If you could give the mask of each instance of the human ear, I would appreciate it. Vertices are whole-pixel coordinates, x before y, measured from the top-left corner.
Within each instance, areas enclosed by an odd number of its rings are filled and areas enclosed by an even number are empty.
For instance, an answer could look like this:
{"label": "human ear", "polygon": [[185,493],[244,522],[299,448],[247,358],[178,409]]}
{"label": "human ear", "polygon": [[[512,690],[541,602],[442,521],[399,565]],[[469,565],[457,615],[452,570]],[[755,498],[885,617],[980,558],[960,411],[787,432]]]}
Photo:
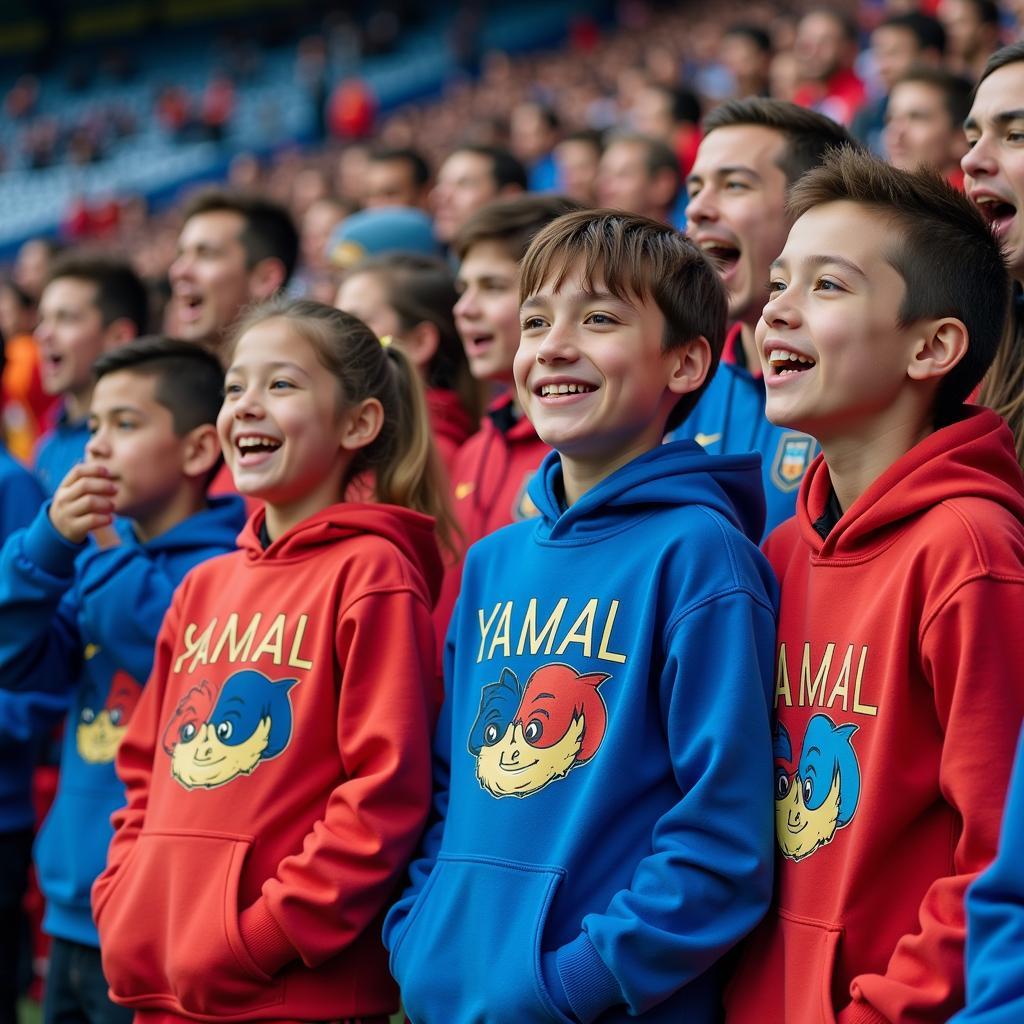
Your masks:
{"label": "human ear", "polygon": [[419,372],[425,373],[439,346],[440,336],[437,325],[429,321],[421,321],[409,330],[403,330],[399,345]]}
{"label": "human ear", "polygon": [[194,478],[201,478],[211,471],[221,455],[221,447],[216,428],[213,424],[207,423],[194,428],[184,437],[184,448],[183,475]]}
{"label": "human ear", "polygon": [[381,402],[375,398],[368,398],[345,410],[342,419],[339,442],[342,449],[354,452],[371,444],[378,436],[383,426],[384,414]]}
{"label": "human ear", "polygon": [[283,262],[275,257],[266,257],[256,263],[249,272],[249,289],[250,297],[255,300],[263,300],[271,297],[282,288],[285,282],[285,270]]}
{"label": "human ear", "polygon": [[913,380],[924,381],[942,377],[949,373],[966,355],[969,344],[968,331],[963,322],[955,318],[944,318],[937,321],[929,321],[922,325],[922,330],[914,349],[907,371],[908,377]]}
{"label": "human ear", "polygon": [[138,328],[134,322],[126,317],[122,317],[114,320],[103,329],[103,352],[109,352],[135,339],[138,335]]}
{"label": "human ear", "polygon": [[673,394],[682,395],[692,392],[701,387],[711,368],[712,356],[710,345],[706,338],[702,335],[681,346],[672,350],[670,354],[673,358],[672,371],[667,387]]}

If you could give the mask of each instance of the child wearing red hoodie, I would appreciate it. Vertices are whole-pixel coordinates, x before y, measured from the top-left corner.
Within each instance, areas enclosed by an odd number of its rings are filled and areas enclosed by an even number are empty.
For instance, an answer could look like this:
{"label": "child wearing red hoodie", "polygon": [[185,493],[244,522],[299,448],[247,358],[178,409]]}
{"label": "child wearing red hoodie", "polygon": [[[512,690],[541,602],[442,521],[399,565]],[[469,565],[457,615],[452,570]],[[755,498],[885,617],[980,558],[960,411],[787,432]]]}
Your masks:
{"label": "child wearing red hoodie", "polygon": [[995,413],[963,404],[985,373],[999,344],[1007,306],[1008,278],[997,242],[966,197],[936,175],[901,172],[865,155],[842,150],[795,185],[790,199],[797,219],[772,270],[769,299],[756,330],[771,422],[812,434],[823,448],[803,481],[795,516],[772,533],[763,546],[781,582],[775,701],[777,904],[748,943],[727,994],[728,1024],[909,1024],[944,1023],[964,1002],[965,888],[996,852],[1001,812],[1024,706],[1024,630],[1024,485],[1009,429]]}
{"label": "child wearing red hoodie", "polygon": [[[425,822],[430,799],[430,738],[438,703],[431,610],[442,575],[434,525],[446,537],[444,497],[416,373],[397,346],[385,347],[361,321],[317,302],[276,300],[243,319],[229,363],[218,432],[238,490],[265,502],[245,528],[238,553],[211,561],[185,577],[158,637],[152,676],[121,747],[116,767],[127,789],[127,806],[117,814],[107,867],[92,893],[106,975],[114,1001],[134,1009],[139,1023],[178,1020],[346,1020],[377,1024],[399,1008],[380,938],[382,913]],[[378,501],[365,504],[342,501],[355,477]]]}

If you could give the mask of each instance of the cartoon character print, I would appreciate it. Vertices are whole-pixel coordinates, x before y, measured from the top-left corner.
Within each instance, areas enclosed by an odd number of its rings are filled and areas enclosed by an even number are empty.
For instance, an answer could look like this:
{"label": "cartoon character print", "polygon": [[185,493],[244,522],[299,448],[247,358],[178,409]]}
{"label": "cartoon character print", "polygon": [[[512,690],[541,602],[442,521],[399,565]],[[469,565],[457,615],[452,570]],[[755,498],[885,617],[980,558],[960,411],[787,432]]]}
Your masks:
{"label": "cartoon character print", "polygon": [[478,783],[494,797],[514,796],[523,797],[539,791],[553,781],[565,777],[572,768],[586,763],[595,755],[603,739],[607,723],[607,709],[598,688],[609,676],[605,673],[579,674],[569,665],[555,663],[536,669],[523,687],[511,669],[503,669],[497,682],[483,686],[479,712],[470,734],[467,748],[475,758]]}
{"label": "cartoon character print", "polygon": [[86,689],[75,732],[76,748],[83,761],[94,764],[105,764],[113,762],[128,725],[142,692],[142,686],[125,671],[119,670],[114,675],[105,702],[100,705],[98,690],[92,685]]}
{"label": "cartoon character print", "polygon": [[286,749],[291,738],[293,718],[289,692],[298,679],[272,680],[256,670],[243,670],[229,677],[217,695],[206,680],[188,691],[179,702],[163,734],[162,745],[171,758],[171,775],[186,789],[219,787],[243,775],[250,775],[259,764],[277,756]]}
{"label": "cartoon character print", "polygon": [[780,722],[776,727],[774,741],[776,768],[775,816],[777,841],[784,856],[795,861],[802,860],[833,840],[837,830],[849,824],[857,810],[861,785],[861,772],[851,738],[858,728],[855,724],[835,725],[826,714],[817,714],[808,721],[797,766],[792,772],[788,766],[792,761],[792,748],[788,731]]}

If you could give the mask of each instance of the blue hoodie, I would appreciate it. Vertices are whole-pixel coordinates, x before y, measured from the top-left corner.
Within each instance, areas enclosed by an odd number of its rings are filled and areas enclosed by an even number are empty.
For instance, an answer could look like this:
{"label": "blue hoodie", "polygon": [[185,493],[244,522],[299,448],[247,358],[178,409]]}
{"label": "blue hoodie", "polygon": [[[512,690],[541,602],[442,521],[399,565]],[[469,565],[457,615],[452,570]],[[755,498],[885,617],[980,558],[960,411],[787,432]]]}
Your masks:
{"label": "blue hoodie", "polygon": [[[66,698],[49,695],[40,695],[30,700],[16,699],[0,692],[0,834],[30,828],[35,821],[31,793],[31,783],[35,757],[34,744],[60,721],[66,708]],[[29,524],[43,502],[44,496],[36,479],[10,455],[6,449],[0,447],[0,543],[16,530]]]}
{"label": "blue hoodie", "polygon": [[176,586],[195,564],[233,549],[235,538],[244,524],[244,506],[238,497],[210,499],[209,507],[144,545],[139,543],[129,522],[118,523],[122,545],[108,549],[68,543],[50,523],[47,502],[28,528],[12,535],[0,550],[0,686],[8,690],[71,695],[56,798],[37,841],[35,856],[40,885],[47,904],[43,927],[52,936],[98,947],[90,906],[90,887],[104,867],[112,830],[109,816],[125,803],[124,789],[113,768],[117,747],[152,666],[155,640]]}
{"label": "blue hoodie", "polygon": [[766,518],[763,536],[767,536],[775,527],[794,515],[798,490],[806,470],[819,450],[817,442],[808,435],[772,424],[765,415],[765,388],[763,380],[729,358],[729,354],[740,346],[738,323],[730,333],[723,358],[714,376],[687,419],[671,434],[675,439],[693,438],[711,454],[731,455],[754,451],[761,454],[763,486],[766,499]]}
{"label": "blue hoodie", "polygon": [[991,865],[969,888],[966,899],[967,917],[966,971],[967,1007],[953,1018],[949,1024],[1020,1024],[1024,1019],[1024,972],[1020,969],[1024,958],[1024,876],[1021,866],[1024,861],[1024,734],[1023,730],[1019,740],[1005,811],[998,855]]}
{"label": "blue hoodie", "polygon": [[35,452],[33,469],[47,497],[51,497],[72,467],[83,459],[86,445],[90,436],[87,419],[71,422],[64,409],[53,428],[40,439]]}
{"label": "blue hoodie", "polygon": [[422,857],[411,865],[412,884],[387,917],[383,933],[406,1010],[414,1024],[665,1021],[710,1022],[719,1016],[718,959],[757,923],[769,903],[772,849],[770,702],[777,594],[774,578],[755,542],[762,532],[764,509],[756,456],[710,457],[690,440],[660,446],[620,468],[566,509],[562,506],[561,462],[556,452],[546,457],[528,489],[541,517],[499,530],[471,548],[446,645],[446,697],[435,745],[436,820],[425,835]]}

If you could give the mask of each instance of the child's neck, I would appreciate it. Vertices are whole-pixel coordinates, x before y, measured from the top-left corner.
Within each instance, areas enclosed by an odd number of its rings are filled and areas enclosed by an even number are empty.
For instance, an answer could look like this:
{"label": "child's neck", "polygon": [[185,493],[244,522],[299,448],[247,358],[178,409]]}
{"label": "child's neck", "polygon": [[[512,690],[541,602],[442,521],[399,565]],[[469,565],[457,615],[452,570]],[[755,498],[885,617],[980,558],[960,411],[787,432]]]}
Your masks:
{"label": "child's neck", "polygon": [[929,417],[923,420],[918,416],[887,417],[856,433],[848,433],[829,438],[819,438],[834,492],[842,510],[846,512],[867,489],[892,465],[934,431]]}
{"label": "child's neck", "polygon": [[187,519],[209,507],[205,487],[200,490],[189,487],[182,487],[176,495],[156,512],[143,517],[138,517],[133,520],[137,536],[142,543],[147,543],[166,533]]}
{"label": "child's neck", "polygon": [[87,389],[76,391],[69,391],[64,393],[62,398],[68,421],[74,424],[84,421],[88,415],[93,389],[90,385]]}
{"label": "child's neck", "polygon": [[612,458],[585,460],[561,454],[562,476],[566,507],[573,505],[581,497],[619,469],[635,459],[653,449],[651,444],[641,441],[626,451],[622,451]]}

